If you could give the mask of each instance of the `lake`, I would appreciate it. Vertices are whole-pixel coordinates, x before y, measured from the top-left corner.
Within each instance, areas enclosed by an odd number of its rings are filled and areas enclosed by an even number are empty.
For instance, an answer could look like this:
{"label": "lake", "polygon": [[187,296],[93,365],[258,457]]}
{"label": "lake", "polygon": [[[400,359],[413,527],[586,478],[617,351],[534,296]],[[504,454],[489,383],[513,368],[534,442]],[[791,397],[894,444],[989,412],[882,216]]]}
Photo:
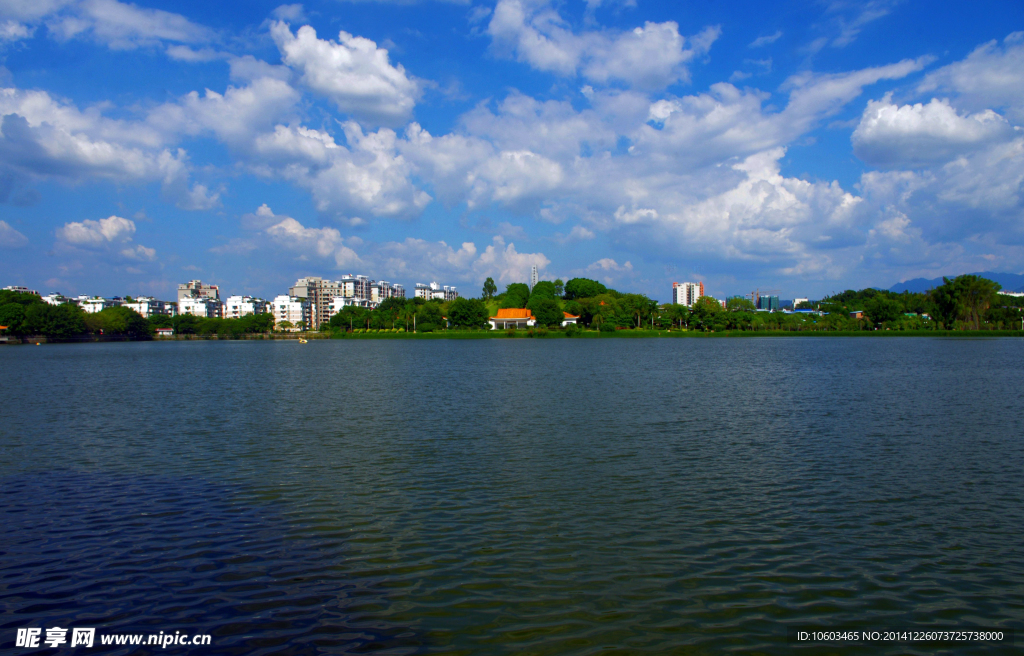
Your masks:
{"label": "lake", "polygon": [[[200,654],[399,654],[790,653],[786,627],[1023,627],[1024,614],[1024,340],[860,337],[716,339],[213,341],[0,347],[0,648],[12,648],[19,627],[90,626],[107,633],[206,633],[213,640]],[[934,646],[845,647],[840,653],[935,653]],[[975,653],[1013,653],[1011,647],[978,646]]]}

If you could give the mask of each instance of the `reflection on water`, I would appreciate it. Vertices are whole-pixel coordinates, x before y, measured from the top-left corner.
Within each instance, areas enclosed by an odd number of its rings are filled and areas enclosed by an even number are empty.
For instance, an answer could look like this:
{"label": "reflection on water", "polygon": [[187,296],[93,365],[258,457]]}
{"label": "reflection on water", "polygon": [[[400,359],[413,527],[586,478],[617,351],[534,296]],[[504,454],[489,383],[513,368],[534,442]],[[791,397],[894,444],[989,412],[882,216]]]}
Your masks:
{"label": "reflection on water", "polygon": [[580,340],[225,342],[72,345],[0,350],[4,384],[0,445],[2,641],[13,641],[14,628],[88,619],[107,630],[210,632],[215,636],[211,653],[308,653],[319,652],[588,654],[606,649],[650,653],[783,651],[786,624],[952,625],[1019,626],[1024,615],[1022,384],[1024,341],[878,338],[712,340]]}

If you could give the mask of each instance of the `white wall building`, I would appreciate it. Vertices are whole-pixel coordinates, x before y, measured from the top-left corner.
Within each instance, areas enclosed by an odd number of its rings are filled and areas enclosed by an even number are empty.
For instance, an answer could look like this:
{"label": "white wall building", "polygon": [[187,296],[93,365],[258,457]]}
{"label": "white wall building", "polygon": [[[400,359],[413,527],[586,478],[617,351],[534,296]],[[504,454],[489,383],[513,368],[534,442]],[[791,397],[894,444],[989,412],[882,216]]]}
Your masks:
{"label": "white wall building", "polygon": [[183,315],[191,315],[206,318],[220,318],[222,311],[222,304],[218,299],[208,298],[186,298],[178,300],[178,314]]}
{"label": "white wall building", "polygon": [[7,286],[2,289],[8,291],[26,293],[38,296],[41,296],[38,291],[32,290],[22,286]]}
{"label": "white wall building", "polygon": [[309,313],[310,304],[306,299],[287,295],[279,295],[272,301],[271,306],[275,321],[275,325],[279,326],[285,322],[289,322],[292,326],[289,330],[295,331],[300,330],[300,323],[309,324]]}
{"label": "white wall building", "polygon": [[458,298],[458,293],[455,286],[441,286],[436,282],[432,282],[428,285],[420,283],[416,283],[414,297],[423,298],[427,300],[437,299],[443,301],[450,301]]}
{"label": "white wall building", "polygon": [[176,313],[176,308],[174,304],[161,301],[151,297],[137,297],[131,302],[123,303],[124,306],[137,312],[141,315],[146,318],[156,315],[165,315],[174,316]]}
{"label": "white wall building", "polygon": [[798,308],[801,303],[809,303],[809,299],[807,298],[795,298],[793,301],[793,308],[794,310]]}
{"label": "white wall building", "polygon": [[227,298],[223,304],[223,318],[235,319],[252,314],[263,314],[269,311],[268,304],[265,300],[248,296],[234,295]]}
{"label": "white wall building", "polygon": [[51,305],[60,305],[69,302],[73,302],[73,299],[66,297],[59,293],[54,292],[48,295],[40,297],[44,302]]}
{"label": "white wall building", "polygon": [[674,282],[672,290],[672,303],[691,307],[697,300],[705,295],[703,282],[696,282],[698,283],[688,282],[678,283]]}
{"label": "white wall building", "polygon": [[78,303],[84,312],[89,313],[97,313],[105,309],[121,305],[121,299],[107,299],[100,297],[88,297],[79,296]]}
{"label": "white wall building", "polygon": [[531,292],[539,281],[539,276],[538,267],[535,265],[533,265],[531,270],[530,287]]}
{"label": "white wall building", "polygon": [[192,280],[185,284],[178,284],[177,299],[180,301],[186,298],[202,298],[215,299],[219,300],[219,287],[216,285],[206,285],[197,280]]}

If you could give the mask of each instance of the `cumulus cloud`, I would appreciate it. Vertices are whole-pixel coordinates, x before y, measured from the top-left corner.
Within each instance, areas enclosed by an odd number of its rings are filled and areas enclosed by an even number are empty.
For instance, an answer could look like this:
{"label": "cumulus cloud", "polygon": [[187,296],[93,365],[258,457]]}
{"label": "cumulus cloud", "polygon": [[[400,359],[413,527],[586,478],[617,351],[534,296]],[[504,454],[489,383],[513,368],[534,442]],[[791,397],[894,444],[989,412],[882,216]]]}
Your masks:
{"label": "cumulus cloud", "polygon": [[[455,248],[443,241],[431,241],[410,237],[401,241],[371,242],[352,237],[343,238],[339,230],[331,227],[317,228],[307,227],[294,218],[275,214],[265,203],[254,212],[242,217],[242,223],[251,236],[212,250],[219,253],[243,254],[259,249],[279,250],[301,259],[333,260],[337,270],[347,270],[357,266],[371,270],[384,279],[413,278],[421,280],[474,281],[490,276],[500,281],[514,282],[525,280],[532,266],[544,269],[551,261],[541,253],[519,253],[513,243],[506,244],[503,237],[498,236],[481,252],[473,242],[465,242]],[[352,247],[360,249],[358,255]]]}
{"label": "cumulus cloud", "polygon": [[[82,111],[70,104],[55,99],[45,92],[7,88],[0,91],[0,178],[20,184],[38,180],[53,179],[76,184],[93,177],[118,182],[160,181],[168,198],[183,207],[206,208],[217,202],[202,185],[189,185],[188,157],[184,150],[162,147],[169,136],[149,123],[110,119],[95,109]],[[208,202],[199,202],[204,195]]]}
{"label": "cumulus cloud", "polygon": [[403,156],[397,152],[396,133],[384,127],[375,132],[365,132],[357,123],[349,121],[343,125],[348,148],[339,144],[328,133],[299,126],[279,126],[271,133],[261,135],[256,139],[255,150],[262,160],[267,174],[279,175],[312,192],[318,210],[354,225],[364,222],[366,218],[389,218],[408,219],[417,216],[430,201],[430,196],[415,186],[410,180],[411,169]]}
{"label": "cumulus cloud", "polygon": [[566,76],[580,75],[596,83],[606,84],[616,82],[643,89],[660,89],[677,82],[689,82],[687,64],[706,53],[720,34],[720,27],[709,27],[688,40],[679,34],[678,24],[672,21],[661,23],[648,22],[630,31],[594,30],[576,34],[554,9],[544,1],[530,0],[499,0],[487,29],[495,52],[521,61],[539,70]]}
{"label": "cumulus cloud", "polygon": [[28,243],[28,239],[21,233],[8,224],[6,221],[0,220],[0,248],[6,248],[10,249],[23,247]]}
{"label": "cumulus cloud", "polygon": [[898,106],[887,97],[883,100],[869,102],[852,137],[855,153],[868,164],[884,167],[916,167],[945,162],[954,157],[976,150],[994,142],[1013,139],[1015,132],[1003,117],[991,110],[961,115],[945,100],[932,99],[929,103]]}
{"label": "cumulus cloud", "polygon": [[918,92],[929,93],[939,92],[955,94],[957,105],[969,110],[1001,109],[1005,111],[1007,116],[1018,124],[1024,122],[1024,32],[1014,32],[1005,37],[1001,43],[994,40],[979,46],[964,59],[927,74],[918,87]]}
{"label": "cumulus cloud", "polygon": [[99,246],[112,242],[120,242],[129,241],[137,229],[133,221],[113,215],[107,218],[98,220],[85,220],[81,222],[69,222],[57,231],[58,238],[67,243],[78,246]]}
{"label": "cumulus cloud", "polygon": [[419,82],[407,74],[402,64],[391,66],[387,49],[379,48],[374,41],[341,31],[337,42],[319,39],[314,29],[306,24],[294,34],[286,23],[279,21],[271,24],[271,34],[281,53],[283,62],[298,72],[302,83],[311,90],[331,100],[341,111],[371,123],[387,125],[401,124],[410,116],[421,91]]}
{"label": "cumulus cloud", "polygon": [[136,228],[135,222],[112,214],[109,218],[94,220],[84,220],[80,222],[68,222],[55,232],[60,245],[103,253],[116,254],[125,259],[140,261],[153,261],[157,255],[155,249],[132,243]]}

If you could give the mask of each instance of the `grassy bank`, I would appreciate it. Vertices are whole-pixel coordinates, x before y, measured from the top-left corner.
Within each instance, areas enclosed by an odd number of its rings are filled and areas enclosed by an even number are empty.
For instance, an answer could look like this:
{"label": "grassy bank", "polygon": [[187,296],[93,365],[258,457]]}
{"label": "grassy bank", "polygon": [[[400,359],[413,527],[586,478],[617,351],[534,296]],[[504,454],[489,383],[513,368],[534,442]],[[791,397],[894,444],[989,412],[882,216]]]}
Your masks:
{"label": "grassy bank", "polygon": [[[764,337],[971,337],[1024,337],[1024,331],[995,330],[981,331],[926,330],[912,331],[723,331],[717,332],[650,330],[619,330],[614,332],[583,331],[572,334],[571,339],[676,338],[741,338]],[[330,336],[334,339],[536,339],[562,339],[571,338],[568,333],[561,331],[533,332],[525,330],[513,331],[511,335],[505,331],[460,331],[456,330],[427,333],[392,333],[388,332],[350,333],[337,333]]]}

